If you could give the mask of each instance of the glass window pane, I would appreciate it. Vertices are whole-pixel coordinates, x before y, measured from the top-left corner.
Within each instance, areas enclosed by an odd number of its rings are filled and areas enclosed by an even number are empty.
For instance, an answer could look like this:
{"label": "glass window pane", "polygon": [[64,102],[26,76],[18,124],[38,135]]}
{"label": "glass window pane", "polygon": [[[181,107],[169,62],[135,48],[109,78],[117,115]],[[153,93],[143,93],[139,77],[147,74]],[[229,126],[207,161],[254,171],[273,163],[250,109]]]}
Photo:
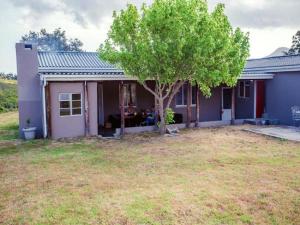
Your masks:
{"label": "glass window pane", "polygon": [[242,81],[240,81],[239,86],[239,95],[240,97],[244,97],[244,82]]}
{"label": "glass window pane", "polygon": [[59,94],[59,100],[62,101],[69,101],[70,99],[70,95],[66,93],[63,93]]}
{"label": "glass window pane", "polygon": [[72,115],[80,115],[81,113],[81,108],[75,108],[77,109],[72,109]]}
{"label": "glass window pane", "polygon": [[60,109],[60,116],[66,116],[70,115],[70,109]]}
{"label": "glass window pane", "polygon": [[70,102],[68,101],[60,101],[60,108],[70,108]]}
{"label": "glass window pane", "polygon": [[72,101],[72,107],[75,108],[80,108],[81,106],[81,101]]}
{"label": "glass window pane", "polygon": [[128,86],[129,85],[125,84],[123,89],[124,93],[124,105],[127,106],[128,106],[129,102],[128,91]]}
{"label": "glass window pane", "polygon": [[131,89],[131,93],[130,91],[131,95],[130,99],[133,106],[136,106],[136,85],[134,84],[132,84],[130,85]]}
{"label": "glass window pane", "polygon": [[187,105],[187,86],[189,85],[185,84],[184,85],[183,87],[184,91],[183,90],[184,98],[184,105]]}
{"label": "glass window pane", "polygon": [[81,94],[72,94],[72,100],[81,100]]}
{"label": "glass window pane", "polygon": [[247,85],[245,88],[245,97],[249,98],[250,96],[250,86]]}
{"label": "glass window pane", "polygon": [[192,88],[192,104],[195,105],[196,104],[196,100],[197,88],[198,87],[194,86]]}
{"label": "glass window pane", "polygon": [[182,94],[183,96],[182,89],[183,91],[182,87],[181,87],[176,95],[176,105],[182,105],[183,104],[182,101]]}

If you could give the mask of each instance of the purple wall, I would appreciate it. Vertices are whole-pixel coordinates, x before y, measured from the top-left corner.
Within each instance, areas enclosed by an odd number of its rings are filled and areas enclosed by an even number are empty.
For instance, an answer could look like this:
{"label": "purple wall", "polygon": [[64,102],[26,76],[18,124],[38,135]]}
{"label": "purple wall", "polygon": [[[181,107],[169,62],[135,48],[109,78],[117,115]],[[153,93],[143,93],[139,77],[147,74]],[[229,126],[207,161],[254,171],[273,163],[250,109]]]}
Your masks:
{"label": "purple wall", "polygon": [[37,48],[35,45],[29,46],[28,45],[26,49],[24,43],[17,43],[16,46],[17,71],[18,79],[18,93],[19,115],[19,127],[20,135],[23,139],[23,134],[22,130],[26,125],[26,120],[29,119],[31,120],[31,126],[37,127],[37,137],[42,137],[42,102],[40,80],[38,74],[38,67]]}
{"label": "purple wall", "polygon": [[272,80],[266,80],[266,112],[268,113],[269,117],[275,119],[279,119],[281,124],[288,125],[293,125],[291,110],[291,107],[295,105],[300,106],[300,72],[288,72],[284,73],[280,73],[276,74]]}
{"label": "purple wall", "polygon": [[97,82],[88,82],[88,91],[89,109],[89,131],[91,136],[95,136],[98,135],[98,106],[97,101],[98,97],[97,88]]}
{"label": "purple wall", "polygon": [[[56,83],[50,82],[50,87],[51,99],[50,97],[51,105],[51,125],[52,137],[53,139],[64,138],[77,137],[85,135],[85,131],[84,100],[85,98],[84,93],[84,82],[72,82]],[[82,99],[82,111],[81,115],[67,116],[60,116],[59,111],[59,93],[81,93]],[[98,124],[97,115],[98,111],[97,106],[97,82],[88,82],[88,93],[89,109],[88,107],[89,115],[89,131],[92,136],[98,135]]]}
{"label": "purple wall", "polygon": [[[211,98],[207,98],[201,95],[200,104],[200,121],[214,121],[221,120],[221,108],[222,98],[221,100],[222,87],[217,88],[213,89]],[[119,105],[119,81],[107,81],[102,83],[103,85],[103,93],[104,115],[104,121],[107,121],[109,115],[120,114]],[[143,86],[137,83],[136,96],[137,94],[137,111],[139,111],[147,109],[151,109],[154,105],[154,97],[149,91],[145,90]],[[187,111],[186,107],[175,107],[175,97],[171,104],[171,106],[175,112],[183,115],[183,122],[186,122],[187,118]],[[196,121],[196,107],[192,105],[192,121]],[[152,84],[153,88],[154,90],[154,84]]]}
{"label": "purple wall", "polygon": [[[221,100],[222,88],[220,87],[212,89],[212,95],[208,98],[204,96],[201,93],[200,100],[200,121],[214,121],[221,120],[221,110],[222,98]],[[173,108],[174,112],[179,113],[183,115],[183,122],[187,122],[187,107],[185,106],[176,107],[175,102],[175,97],[172,102],[171,107]],[[196,106],[192,106],[192,122],[196,121]]]}
{"label": "purple wall", "polygon": [[250,91],[250,98],[240,98],[239,95],[239,88],[237,83],[237,86],[235,88],[235,93],[236,107],[236,111],[235,113],[236,119],[249,119],[254,118],[254,81],[251,82]]}
{"label": "purple wall", "polygon": [[[84,89],[83,83],[50,83],[51,118],[51,124],[52,138],[55,139],[69,137],[76,137],[85,135],[85,130],[84,107]],[[59,93],[81,93],[82,99],[82,115],[66,116],[60,116],[59,107]]]}
{"label": "purple wall", "polygon": [[[109,116],[111,115],[120,114],[119,103],[119,86],[120,82],[118,81],[104,81],[103,83],[102,81],[103,87],[103,92],[104,118],[104,122],[107,121]],[[146,90],[145,90],[143,86],[135,82],[136,84],[137,111],[145,110],[147,109],[151,109],[154,105],[154,97],[151,93]]]}

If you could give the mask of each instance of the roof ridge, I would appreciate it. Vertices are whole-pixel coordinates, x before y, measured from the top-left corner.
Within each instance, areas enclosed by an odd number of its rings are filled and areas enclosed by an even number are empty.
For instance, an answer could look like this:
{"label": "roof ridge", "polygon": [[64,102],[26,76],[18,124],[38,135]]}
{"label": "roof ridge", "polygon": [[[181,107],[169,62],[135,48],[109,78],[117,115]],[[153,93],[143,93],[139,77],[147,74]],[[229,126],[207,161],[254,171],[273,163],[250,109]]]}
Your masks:
{"label": "roof ridge", "polygon": [[266,59],[282,58],[289,58],[296,57],[300,57],[300,55],[285,55],[283,56],[272,56],[268,57],[256,58],[246,60],[248,61],[252,61]]}
{"label": "roof ridge", "polygon": [[99,52],[85,51],[51,51],[39,50],[38,53],[78,53],[76,54],[81,53],[96,54]]}

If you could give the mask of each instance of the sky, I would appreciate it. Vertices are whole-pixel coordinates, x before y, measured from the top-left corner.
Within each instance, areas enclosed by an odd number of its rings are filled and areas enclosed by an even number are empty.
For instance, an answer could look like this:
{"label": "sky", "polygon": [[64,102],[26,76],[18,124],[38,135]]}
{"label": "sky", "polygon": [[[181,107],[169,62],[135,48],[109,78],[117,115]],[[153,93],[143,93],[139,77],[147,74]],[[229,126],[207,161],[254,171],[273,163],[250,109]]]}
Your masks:
{"label": "sky", "polygon": [[[0,72],[11,72],[16,73],[15,47],[15,43],[19,41],[23,35],[31,31],[38,31],[43,27],[49,32],[59,27],[66,31],[67,37],[80,39],[84,44],[83,48],[87,51],[95,51],[102,42],[106,39],[109,28],[112,22],[112,14],[114,10],[119,10],[126,7],[126,3],[133,3],[139,6],[144,2],[151,4],[152,0],[0,0],[0,6],[1,10],[0,17],[0,26],[1,30],[0,39]],[[250,58],[258,58],[266,56],[270,54],[279,47],[290,47],[293,35],[300,29],[300,19],[299,15],[300,5],[300,0],[207,0],[211,11],[217,3],[224,3],[226,8],[226,13],[234,27],[240,27],[245,32],[250,32]]]}

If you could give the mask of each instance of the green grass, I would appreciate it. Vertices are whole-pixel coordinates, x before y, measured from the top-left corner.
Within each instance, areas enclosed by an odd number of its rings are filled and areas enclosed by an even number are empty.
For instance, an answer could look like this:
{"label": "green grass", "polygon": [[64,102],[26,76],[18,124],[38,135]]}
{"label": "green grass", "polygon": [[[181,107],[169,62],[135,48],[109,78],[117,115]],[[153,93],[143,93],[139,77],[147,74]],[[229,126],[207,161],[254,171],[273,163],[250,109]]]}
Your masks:
{"label": "green grass", "polygon": [[0,79],[0,113],[17,110],[18,105],[17,102],[17,82],[14,80],[6,80]]}
{"label": "green grass", "polygon": [[[177,138],[161,137],[153,134],[129,135],[122,140],[80,139],[72,141],[63,141],[37,140],[26,142],[19,140],[10,140],[0,141],[0,224],[167,224],[206,224],[210,225],[225,224],[281,224],[300,225],[300,144],[275,139],[244,132],[241,127],[228,127],[224,128],[183,131]],[[0,116],[1,127],[7,129],[15,129],[16,117],[13,113],[7,113]]]}
{"label": "green grass", "polygon": [[0,113],[0,141],[9,140],[14,140],[18,138],[18,117],[17,112],[10,112],[6,113]]}

